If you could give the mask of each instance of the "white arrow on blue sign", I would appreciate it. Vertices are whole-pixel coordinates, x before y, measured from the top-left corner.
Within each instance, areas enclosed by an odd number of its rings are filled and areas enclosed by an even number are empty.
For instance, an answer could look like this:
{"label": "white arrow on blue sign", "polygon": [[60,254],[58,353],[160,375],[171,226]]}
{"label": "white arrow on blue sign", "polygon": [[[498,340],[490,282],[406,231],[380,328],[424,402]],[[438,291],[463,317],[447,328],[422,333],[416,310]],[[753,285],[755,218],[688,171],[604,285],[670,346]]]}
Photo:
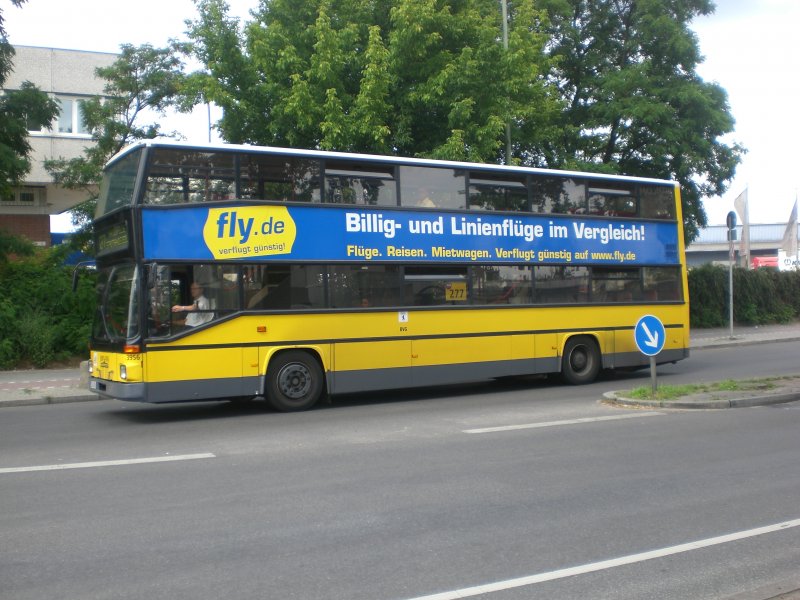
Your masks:
{"label": "white arrow on blue sign", "polygon": [[635,327],[634,334],[637,347],[645,356],[655,356],[663,349],[665,341],[665,329],[660,319],[652,315],[645,315],[638,320]]}

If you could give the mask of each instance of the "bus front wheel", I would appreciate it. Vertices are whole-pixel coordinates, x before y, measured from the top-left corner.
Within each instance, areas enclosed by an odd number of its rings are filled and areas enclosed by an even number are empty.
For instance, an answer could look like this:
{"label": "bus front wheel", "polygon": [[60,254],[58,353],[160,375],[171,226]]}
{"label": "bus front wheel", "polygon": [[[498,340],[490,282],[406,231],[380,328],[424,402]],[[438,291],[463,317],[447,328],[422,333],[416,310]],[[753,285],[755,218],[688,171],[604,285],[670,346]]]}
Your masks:
{"label": "bus front wheel", "polygon": [[599,372],[601,364],[601,357],[598,345],[590,336],[576,336],[568,340],[565,346],[562,361],[562,377],[566,382],[577,385],[590,383],[594,381]]}
{"label": "bus front wheel", "polygon": [[277,410],[285,412],[305,410],[312,407],[320,397],[323,387],[323,373],[319,364],[309,353],[297,351],[292,351],[279,354],[269,364],[266,380],[266,397],[270,405]]}

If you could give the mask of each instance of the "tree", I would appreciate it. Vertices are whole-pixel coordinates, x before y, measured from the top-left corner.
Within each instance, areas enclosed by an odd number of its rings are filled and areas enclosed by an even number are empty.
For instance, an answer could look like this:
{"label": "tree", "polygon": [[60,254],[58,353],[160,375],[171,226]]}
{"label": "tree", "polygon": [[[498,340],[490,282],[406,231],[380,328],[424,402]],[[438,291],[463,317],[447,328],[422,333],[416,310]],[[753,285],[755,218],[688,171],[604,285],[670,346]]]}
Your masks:
{"label": "tree", "polygon": [[694,71],[701,60],[696,37],[688,26],[693,17],[710,14],[714,7],[710,0],[540,0],[551,16],[551,53],[558,66],[551,74],[567,107],[561,117],[562,142],[549,154],[556,165],[678,180],[682,189],[685,238],[688,242],[696,237],[698,227],[706,225],[706,216],[701,203],[702,197],[720,195],[733,177],[743,149],[736,144],[727,145],[720,139],[735,128],[724,90],[717,85],[705,82]]}
{"label": "tree", "polygon": [[[534,138],[549,130],[532,125],[545,123],[558,113],[558,104],[548,93],[544,77],[550,66],[542,50],[548,38],[541,32],[543,15],[534,9],[532,0],[514,2],[510,16],[511,32],[508,52],[502,47],[500,12],[495,0],[400,0],[370,4],[355,0],[316,0],[300,3],[289,0],[265,1],[242,30],[237,20],[229,17],[224,0],[196,0],[200,18],[188,24],[192,52],[205,68],[191,77],[196,99],[202,97],[223,107],[224,115],[218,126],[224,140],[235,142],[486,161],[512,160],[504,155],[505,123],[512,123],[517,133],[527,126],[527,134]],[[516,159],[530,153],[536,142],[516,143]]]}
{"label": "tree", "polygon": [[31,256],[34,252],[34,248],[33,244],[30,240],[6,231],[0,230],[0,268],[8,262],[9,255],[26,256]]}
{"label": "tree", "polygon": [[[0,196],[8,196],[30,170],[30,159],[31,147],[28,141],[28,130],[32,128],[48,128],[59,112],[59,105],[28,81],[22,83],[19,90],[6,90],[0,97],[0,174]],[[0,12],[0,88],[4,88],[6,80],[13,69],[14,50],[8,39],[1,10]],[[12,4],[19,8],[26,0],[12,0]]]}
{"label": "tree", "polygon": [[[86,249],[90,246],[92,236],[91,223],[97,198],[97,190],[102,177],[102,169],[108,160],[127,145],[137,140],[154,138],[163,134],[157,122],[141,123],[146,117],[163,116],[168,108],[175,105],[183,79],[183,64],[175,47],[155,48],[148,44],[136,47],[124,43],[116,61],[111,66],[98,68],[96,74],[107,81],[104,87],[104,96],[90,99],[84,103],[84,122],[92,133],[93,144],[87,146],[82,157],[71,159],[60,158],[46,161],[45,166],[58,184],[70,189],[82,190],[88,199],[72,210],[73,223],[80,228],[71,236],[73,245]],[[169,136],[177,135],[172,131]]]}
{"label": "tree", "polygon": [[[266,0],[245,26],[228,16],[225,0],[195,0],[200,18],[188,23],[192,53],[205,67],[190,77],[194,97],[215,102],[225,110],[218,127],[226,141],[522,164],[674,179],[682,186],[685,239],[690,240],[707,220],[700,199],[722,193],[734,174],[743,149],[721,140],[734,126],[724,89],[704,81],[694,72],[700,60],[697,41],[688,26],[694,17],[712,12],[711,0],[535,0],[509,1],[509,49],[505,52],[500,41],[500,11],[495,0],[394,0],[377,4],[350,0]],[[504,125],[511,124],[512,157],[504,156]]]}

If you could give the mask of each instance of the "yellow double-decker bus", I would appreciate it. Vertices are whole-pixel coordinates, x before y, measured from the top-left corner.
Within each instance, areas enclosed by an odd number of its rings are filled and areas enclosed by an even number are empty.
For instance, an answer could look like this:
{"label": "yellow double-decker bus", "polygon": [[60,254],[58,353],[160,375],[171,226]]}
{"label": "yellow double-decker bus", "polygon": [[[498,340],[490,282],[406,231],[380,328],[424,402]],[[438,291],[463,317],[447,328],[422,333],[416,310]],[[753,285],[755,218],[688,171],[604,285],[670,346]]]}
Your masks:
{"label": "yellow double-decker bus", "polygon": [[107,164],[95,221],[98,276],[97,308],[91,336],[90,389],[112,398],[155,403],[263,397],[279,411],[308,409],[323,396],[370,390],[427,386],[530,374],[558,373],[574,385],[593,381],[601,369],[636,368],[650,363],[636,348],[633,331],[639,317],[650,313],[664,322],[666,337],[658,362],[673,362],[689,356],[689,318],[680,197],[675,183],[659,180],[528,168],[330,152],[228,145],[200,146],[148,140],[125,149]]}

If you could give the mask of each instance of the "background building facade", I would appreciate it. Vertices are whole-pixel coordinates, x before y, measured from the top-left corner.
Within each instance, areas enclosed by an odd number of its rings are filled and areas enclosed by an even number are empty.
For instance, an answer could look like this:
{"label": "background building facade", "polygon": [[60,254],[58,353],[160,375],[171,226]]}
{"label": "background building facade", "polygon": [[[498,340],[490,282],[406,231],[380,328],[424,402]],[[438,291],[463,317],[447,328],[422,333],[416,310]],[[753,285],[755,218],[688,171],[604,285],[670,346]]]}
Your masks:
{"label": "background building facade", "polygon": [[[697,239],[686,248],[687,267],[691,268],[709,263],[727,266],[729,261],[729,254],[730,244],[727,237],[727,225],[713,225],[700,229]],[[750,268],[765,265],[776,266],[773,262],[778,260],[784,243],[787,227],[787,223],[771,224],[751,224],[749,228],[751,263]],[[742,232],[742,225],[737,225],[736,229],[737,235],[734,244],[734,261],[737,266],[748,267],[744,262],[741,246]],[[761,259],[775,259],[766,262]]]}
{"label": "background building facade", "polygon": [[0,228],[27,237],[40,247],[51,245],[50,216],[64,212],[86,199],[85,193],[66,189],[57,186],[44,168],[44,160],[62,158],[68,159],[82,156],[85,148],[92,143],[91,133],[85,127],[82,117],[82,103],[94,96],[102,95],[105,81],[95,75],[96,68],[110,66],[117,58],[116,54],[24,46],[15,46],[14,69],[5,83],[5,88],[11,90],[18,89],[24,81],[29,81],[58,101],[62,111],[50,130],[29,131],[29,141],[32,148],[31,169],[24,181],[9,197],[0,198]]}

